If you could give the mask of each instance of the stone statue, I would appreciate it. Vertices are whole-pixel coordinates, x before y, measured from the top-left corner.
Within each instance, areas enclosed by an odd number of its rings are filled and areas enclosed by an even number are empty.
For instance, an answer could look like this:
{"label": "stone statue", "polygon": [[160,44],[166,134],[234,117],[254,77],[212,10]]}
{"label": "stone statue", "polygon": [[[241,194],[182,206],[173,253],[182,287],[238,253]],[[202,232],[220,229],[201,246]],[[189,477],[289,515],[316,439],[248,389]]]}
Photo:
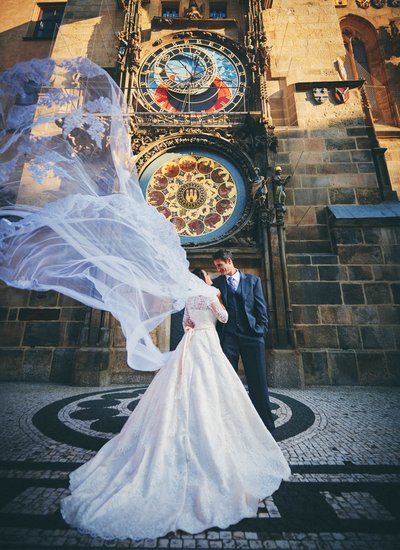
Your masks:
{"label": "stone statue", "polygon": [[255,167],[254,172],[255,170],[255,175],[252,181],[252,190],[251,190],[253,201],[261,207],[261,206],[265,205],[267,199],[268,189],[267,185],[269,180],[260,175],[260,171],[258,167]]}
{"label": "stone statue", "polygon": [[259,43],[259,47],[260,65],[262,71],[264,72],[268,70],[270,63],[270,52],[273,46],[269,46],[268,43],[267,37],[265,32],[264,31],[261,35]]}
{"label": "stone statue", "polygon": [[125,35],[122,31],[117,34],[117,36],[119,43],[117,49],[117,62],[122,65],[125,64],[128,47],[128,43],[126,39],[125,40]]}
{"label": "stone statue", "polygon": [[185,12],[185,17],[191,19],[202,19],[203,17],[202,13],[200,12],[202,11],[197,4],[198,3],[194,0],[190,0],[189,5]]}
{"label": "stone statue", "polygon": [[275,169],[275,173],[272,177],[272,181],[274,189],[274,200],[276,205],[280,205],[284,207],[286,199],[285,187],[288,181],[290,180],[291,176],[282,177],[282,168],[278,165]]}
{"label": "stone statue", "polygon": [[140,44],[139,33],[138,32],[134,32],[131,36],[130,40],[129,47],[132,63],[133,65],[138,67],[140,62],[140,58],[141,50]]}

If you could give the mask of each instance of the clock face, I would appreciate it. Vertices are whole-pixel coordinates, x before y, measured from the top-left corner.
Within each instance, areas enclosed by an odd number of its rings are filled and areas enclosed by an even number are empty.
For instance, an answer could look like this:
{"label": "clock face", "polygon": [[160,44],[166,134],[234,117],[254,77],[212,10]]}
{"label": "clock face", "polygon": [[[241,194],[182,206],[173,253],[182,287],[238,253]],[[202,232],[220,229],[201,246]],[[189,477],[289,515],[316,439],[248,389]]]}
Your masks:
{"label": "clock face", "polygon": [[140,182],[148,203],[152,205],[169,220],[174,224],[183,244],[187,243],[206,242],[222,235],[234,227],[243,213],[246,201],[246,189],[242,178],[236,167],[227,159],[218,154],[204,151],[199,149],[177,151],[163,155],[151,163],[140,177]]}
{"label": "clock face", "polygon": [[181,112],[215,112],[234,109],[240,102],[244,96],[246,83],[246,73],[243,65],[239,58],[230,50],[219,43],[209,40],[197,38],[179,40],[155,50],[144,62],[139,72],[138,79],[138,84],[141,96],[147,106],[156,111]]}

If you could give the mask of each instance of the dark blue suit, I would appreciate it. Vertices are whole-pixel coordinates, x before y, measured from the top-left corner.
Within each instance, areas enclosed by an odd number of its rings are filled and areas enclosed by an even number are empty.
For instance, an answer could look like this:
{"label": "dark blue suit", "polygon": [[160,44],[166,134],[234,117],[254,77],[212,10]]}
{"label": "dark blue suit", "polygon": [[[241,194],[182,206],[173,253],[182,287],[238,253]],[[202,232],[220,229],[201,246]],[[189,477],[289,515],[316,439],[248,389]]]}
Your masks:
{"label": "dark blue suit", "polygon": [[242,357],[250,397],[257,411],[267,428],[271,431],[275,429],[269,401],[266,373],[265,348],[264,336],[267,331],[268,326],[267,309],[262,289],[260,278],[255,276],[240,272],[240,284],[234,293],[227,283],[225,276],[220,276],[213,280],[213,285],[220,289],[224,303],[229,315],[228,324],[217,323],[217,329],[223,351],[237,372],[239,355]]}

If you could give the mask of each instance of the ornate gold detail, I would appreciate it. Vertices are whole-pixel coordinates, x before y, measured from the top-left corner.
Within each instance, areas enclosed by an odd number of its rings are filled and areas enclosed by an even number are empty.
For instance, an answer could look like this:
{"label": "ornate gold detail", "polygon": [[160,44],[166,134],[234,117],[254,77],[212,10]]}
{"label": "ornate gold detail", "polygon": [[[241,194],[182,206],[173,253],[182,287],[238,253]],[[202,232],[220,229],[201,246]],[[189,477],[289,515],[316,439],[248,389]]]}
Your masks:
{"label": "ornate gold detail", "polygon": [[357,6],[363,9],[365,9],[369,8],[371,4],[371,0],[356,0],[356,2]]}

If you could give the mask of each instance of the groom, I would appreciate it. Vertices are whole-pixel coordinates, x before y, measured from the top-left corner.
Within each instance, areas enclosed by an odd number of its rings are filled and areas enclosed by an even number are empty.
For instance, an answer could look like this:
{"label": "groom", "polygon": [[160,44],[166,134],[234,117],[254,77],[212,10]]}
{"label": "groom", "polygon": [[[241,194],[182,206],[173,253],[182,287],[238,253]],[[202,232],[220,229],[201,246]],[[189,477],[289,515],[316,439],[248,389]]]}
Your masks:
{"label": "groom", "polygon": [[239,356],[241,356],[243,363],[251,401],[268,430],[273,433],[275,428],[269,400],[266,372],[265,345],[264,337],[268,327],[267,309],[262,289],[260,278],[253,275],[242,273],[235,268],[232,253],[228,250],[221,249],[213,255],[214,264],[220,276],[213,280],[213,285],[221,291],[223,301],[229,315],[227,324],[217,323],[217,328],[222,348],[226,356],[237,372]]}

